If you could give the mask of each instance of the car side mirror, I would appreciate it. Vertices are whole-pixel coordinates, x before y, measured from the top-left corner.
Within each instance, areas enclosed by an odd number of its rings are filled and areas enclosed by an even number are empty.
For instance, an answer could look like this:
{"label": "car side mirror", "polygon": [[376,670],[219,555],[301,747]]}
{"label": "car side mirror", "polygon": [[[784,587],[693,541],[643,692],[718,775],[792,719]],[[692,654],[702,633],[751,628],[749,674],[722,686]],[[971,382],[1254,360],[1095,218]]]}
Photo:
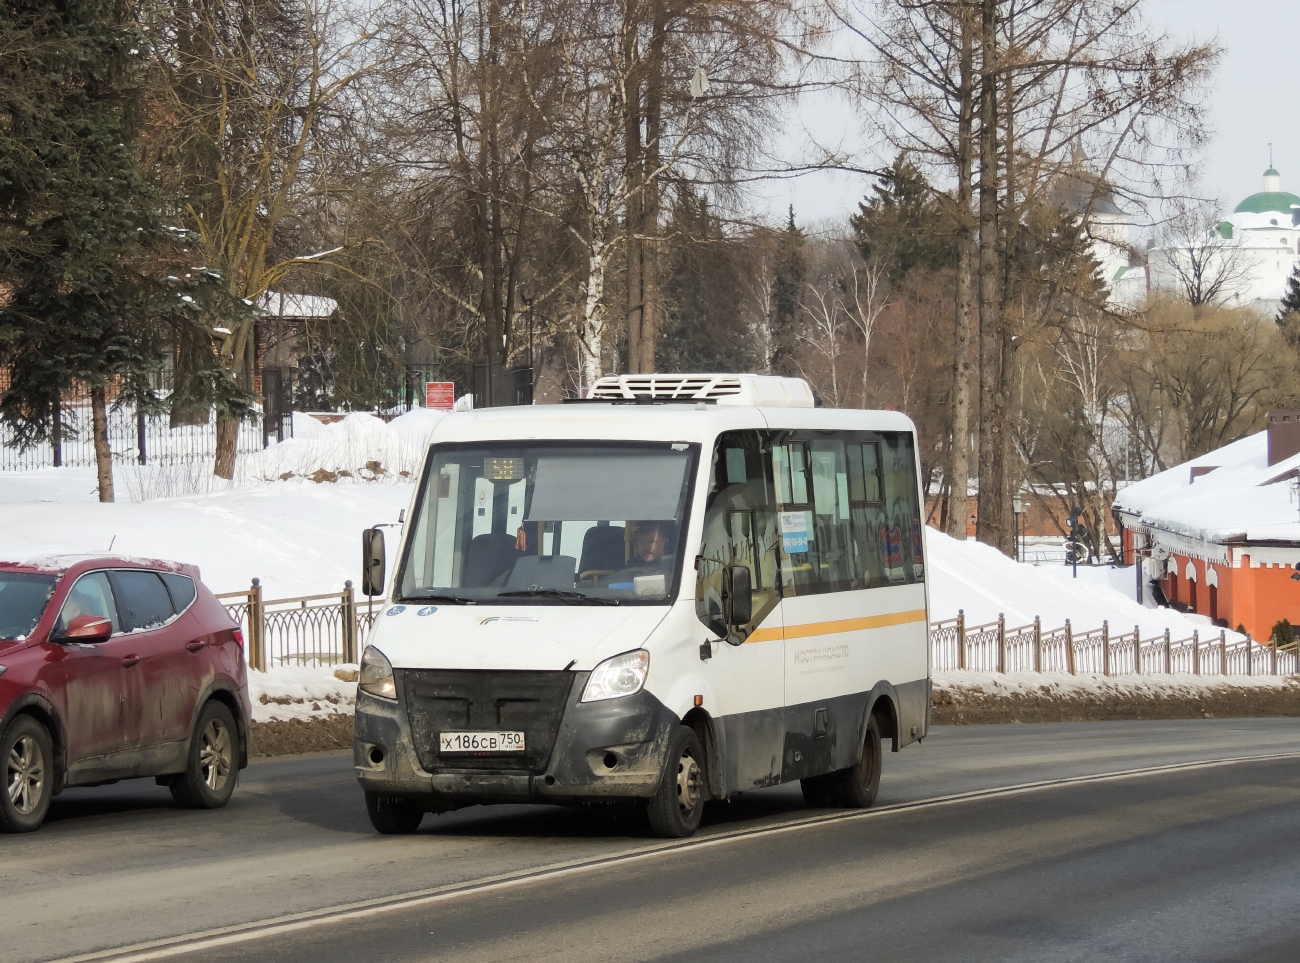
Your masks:
{"label": "car side mirror", "polygon": [[386,556],[383,530],[379,528],[370,528],[362,532],[362,576],[361,585],[363,594],[370,596],[381,596],[385,593],[386,575]]}
{"label": "car side mirror", "polygon": [[92,643],[105,641],[111,638],[113,629],[112,621],[104,616],[92,615],[81,615],[74,617],[63,634],[59,637],[58,641],[67,641]]}
{"label": "car side mirror", "polygon": [[748,624],[752,617],[752,577],[748,566],[732,565],[724,568],[722,599],[724,619],[729,627],[736,627]]}

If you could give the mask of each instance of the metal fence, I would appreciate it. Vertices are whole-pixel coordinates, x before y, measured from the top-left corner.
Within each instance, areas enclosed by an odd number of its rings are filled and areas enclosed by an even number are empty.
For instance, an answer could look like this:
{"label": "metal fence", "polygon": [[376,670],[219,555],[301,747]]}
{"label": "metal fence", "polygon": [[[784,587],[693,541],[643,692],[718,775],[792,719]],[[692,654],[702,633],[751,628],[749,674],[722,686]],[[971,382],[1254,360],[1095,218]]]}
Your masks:
{"label": "metal fence", "polygon": [[[1004,615],[992,622],[967,627],[963,611],[956,618],[930,623],[931,662],[934,670],[966,670],[990,672],[1058,672],[1110,676],[1189,674],[1199,676],[1276,676],[1300,673],[1300,652],[1261,645],[1249,639],[1228,643],[1225,630],[1202,639],[1196,630],[1187,638],[1172,639],[1169,631],[1143,639],[1138,625],[1125,632],[1113,632],[1107,621],[1098,629],[1076,632],[1068,619],[1060,628],[1044,629],[1039,618],[1027,625],[1008,627]],[[358,603],[350,580],[341,592],[265,600],[259,580],[254,578],[248,590],[216,596],[244,630],[250,667],[260,670],[281,666],[326,666],[355,662],[384,604]]]}
{"label": "metal fence", "polygon": [[1125,632],[1113,632],[1107,621],[1098,629],[1076,632],[1068,619],[1061,628],[1044,629],[1038,617],[1029,625],[1008,628],[1004,615],[993,622],[967,627],[963,611],[955,618],[930,624],[932,669],[995,672],[1039,671],[1111,676],[1188,674],[1200,676],[1276,676],[1300,673],[1300,652],[1262,645],[1250,639],[1228,642],[1225,629],[1203,639],[1198,631],[1183,639],[1172,639],[1168,628],[1163,634],[1142,639],[1139,626]]}
{"label": "metal fence", "polygon": [[[216,419],[212,415],[205,424],[172,427],[166,413],[147,414],[138,412],[131,406],[109,407],[107,414],[107,436],[114,464],[177,465],[212,460],[216,446]],[[0,470],[30,470],[52,467],[95,467],[95,458],[91,410],[88,404],[66,404],[62,410],[63,428],[48,441],[20,449],[11,426],[0,422]],[[262,450],[265,444],[261,413],[253,412],[241,424],[237,445],[239,455]]]}
{"label": "metal fence", "polygon": [[248,591],[216,595],[244,631],[250,667],[263,671],[270,667],[293,666],[327,666],[342,663],[355,663],[379,611],[369,605],[358,607],[351,581],[346,582],[342,592],[269,600],[263,599],[260,580],[254,578]]}

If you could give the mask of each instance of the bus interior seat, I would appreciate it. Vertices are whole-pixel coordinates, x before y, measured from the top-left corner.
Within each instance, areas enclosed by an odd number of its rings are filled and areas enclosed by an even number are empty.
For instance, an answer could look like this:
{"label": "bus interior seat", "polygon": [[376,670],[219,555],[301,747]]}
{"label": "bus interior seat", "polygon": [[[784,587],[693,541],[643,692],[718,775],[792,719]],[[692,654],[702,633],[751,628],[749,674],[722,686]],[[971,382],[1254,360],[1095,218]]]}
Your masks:
{"label": "bus interior seat", "polygon": [[597,525],[587,530],[584,536],[578,569],[578,573],[607,573],[619,570],[625,567],[626,553],[625,526]]}
{"label": "bus interior seat", "polygon": [[574,580],[577,560],[573,556],[563,555],[545,556],[525,555],[517,560],[505,583],[505,587],[512,590],[549,589],[572,591],[574,587]]}
{"label": "bus interior seat", "polygon": [[462,578],[462,585],[466,587],[488,587],[507,572],[520,556],[516,546],[516,537],[505,533],[489,533],[476,536],[471,540]]}

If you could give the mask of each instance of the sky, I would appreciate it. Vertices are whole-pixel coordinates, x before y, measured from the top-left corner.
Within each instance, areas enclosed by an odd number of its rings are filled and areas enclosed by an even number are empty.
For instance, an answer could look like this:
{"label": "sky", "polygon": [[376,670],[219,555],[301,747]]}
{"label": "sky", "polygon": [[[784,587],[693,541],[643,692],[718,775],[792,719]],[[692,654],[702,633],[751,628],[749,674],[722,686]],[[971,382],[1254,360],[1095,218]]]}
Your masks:
{"label": "sky", "polygon": [[[1300,194],[1300,61],[1291,53],[1300,37],[1300,3],[1295,0],[1146,0],[1147,17],[1154,27],[1184,39],[1216,40],[1225,49],[1210,94],[1208,119],[1212,134],[1202,160],[1201,195],[1219,200],[1227,214],[1247,195],[1262,190],[1262,175],[1269,163],[1269,143],[1273,144],[1273,162],[1282,176],[1282,188]],[[793,204],[797,221],[808,226],[844,217],[869,190],[870,180],[861,174],[815,173],[756,186],[755,209],[773,220],[785,221],[788,206]],[[820,143],[853,145],[855,121],[852,111],[843,101],[829,96],[803,103],[784,129],[785,156],[795,158],[813,137]]]}

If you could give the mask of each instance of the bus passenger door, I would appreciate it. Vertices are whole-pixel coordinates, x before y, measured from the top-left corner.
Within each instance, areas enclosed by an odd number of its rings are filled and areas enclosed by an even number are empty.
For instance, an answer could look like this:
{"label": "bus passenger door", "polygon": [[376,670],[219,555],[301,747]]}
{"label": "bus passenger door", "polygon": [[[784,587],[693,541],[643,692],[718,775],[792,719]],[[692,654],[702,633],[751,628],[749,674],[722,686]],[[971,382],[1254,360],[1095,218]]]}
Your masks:
{"label": "bus passenger door", "polygon": [[[785,645],[780,610],[777,529],[762,437],[757,431],[723,433],[713,453],[712,481],[697,566],[696,607],[698,616],[715,640],[709,673],[714,682],[714,717],[724,736],[723,780],[727,793],[777,784],[783,778]],[[728,628],[722,614],[722,582],[725,568],[731,565],[745,565],[750,571],[753,590],[751,621],[737,631]]]}

